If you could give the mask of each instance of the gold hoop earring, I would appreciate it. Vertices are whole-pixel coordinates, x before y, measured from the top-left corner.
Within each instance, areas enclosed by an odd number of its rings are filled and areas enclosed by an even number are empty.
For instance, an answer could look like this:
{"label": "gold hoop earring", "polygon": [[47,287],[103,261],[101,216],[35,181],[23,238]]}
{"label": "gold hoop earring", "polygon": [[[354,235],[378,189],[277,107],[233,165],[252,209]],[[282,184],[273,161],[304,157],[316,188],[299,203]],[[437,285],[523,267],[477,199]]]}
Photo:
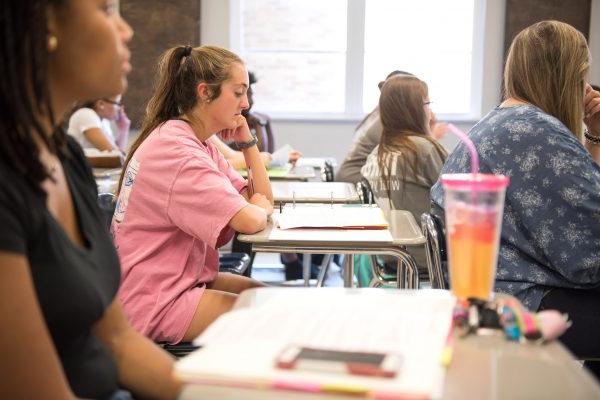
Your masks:
{"label": "gold hoop earring", "polygon": [[47,44],[47,48],[49,52],[53,52],[57,47],[58,43],[57,37],[54,35],[49,35],[48,38]]}

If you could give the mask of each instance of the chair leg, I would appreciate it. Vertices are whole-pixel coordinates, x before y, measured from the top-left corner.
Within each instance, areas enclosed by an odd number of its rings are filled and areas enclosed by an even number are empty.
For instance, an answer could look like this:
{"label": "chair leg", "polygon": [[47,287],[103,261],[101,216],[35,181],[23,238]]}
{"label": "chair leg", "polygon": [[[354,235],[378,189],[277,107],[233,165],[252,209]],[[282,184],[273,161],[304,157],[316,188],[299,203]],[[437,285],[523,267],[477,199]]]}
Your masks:
{"label": "chair leg", "polygon": [[312,261],[312,255],[310,254],[304,254],[303,257],[303,272],[304,286],[307,287],[310,285],[310,280]]}
{"label": "chair leg", "polygon": [[349,254],[345,257],[344,262],[344,287],[349,288],[355,287],[354,286],[354,257],[352,254]]}
{"label": "chair leg", "polygon": [[322,261],[317,281],[316,287],[322,287],[324,283],[324,280],[329,269],[330,264],[332,256],[331,254],[325,254]]}
{"label": "chair leg", "polygon": [[369,282],[369,287],[379,287],[384,286],[387,282],[382,272],[382,270],[379,266],[377,260],[376,255],[371,255],[370,258],[371,272],[372,270],[373,277],[370,283]]}

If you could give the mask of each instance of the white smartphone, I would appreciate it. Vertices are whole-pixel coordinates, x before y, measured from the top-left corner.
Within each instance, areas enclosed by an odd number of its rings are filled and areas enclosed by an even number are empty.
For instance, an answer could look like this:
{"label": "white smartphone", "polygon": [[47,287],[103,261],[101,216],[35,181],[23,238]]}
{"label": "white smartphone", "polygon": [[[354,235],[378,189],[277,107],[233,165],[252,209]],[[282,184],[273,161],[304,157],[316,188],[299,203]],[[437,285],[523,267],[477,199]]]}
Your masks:
{"label": "white smartphone", "polygon": [[383,353],[346,351],[325,349],[297,346],[292,346],[282,351],[276,361],[277,368],[290,369],[307,370],[371,376],[394,378],[400,370],[402,360],[400,355]]}

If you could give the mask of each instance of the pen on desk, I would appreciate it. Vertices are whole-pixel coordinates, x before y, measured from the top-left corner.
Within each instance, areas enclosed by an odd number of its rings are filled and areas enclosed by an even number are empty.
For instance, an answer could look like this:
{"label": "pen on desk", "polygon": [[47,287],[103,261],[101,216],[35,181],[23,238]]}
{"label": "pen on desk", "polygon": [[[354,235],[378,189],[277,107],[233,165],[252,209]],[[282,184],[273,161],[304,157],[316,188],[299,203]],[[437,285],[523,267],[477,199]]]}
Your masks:
{"label": "pen on desk", "polygon": [[254,186],[252,173],[251,168],[248,167],[248,177],[249,189],[251,190],[250,197],[251,197],[254,195],[255,191]]}

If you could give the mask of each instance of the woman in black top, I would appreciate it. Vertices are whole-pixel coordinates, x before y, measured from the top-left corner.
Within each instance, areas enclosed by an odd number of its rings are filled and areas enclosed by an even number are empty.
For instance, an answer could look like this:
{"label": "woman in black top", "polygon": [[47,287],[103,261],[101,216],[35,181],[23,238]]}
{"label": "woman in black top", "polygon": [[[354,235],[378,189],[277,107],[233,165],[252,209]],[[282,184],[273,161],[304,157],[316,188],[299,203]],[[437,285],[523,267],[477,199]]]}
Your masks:
{"label": "woman in black top", "polygon": [[0,2],[0,86],[0,268],[0,372],[0,398],[63,399],[78,397],[107,399],[128,398],[119,388],[124,388],[144,398],[175,398],[181,385],[171,376],[172,361],[169,356],[130,327],[115,296],[119,285],[119,262],[110,238],[102,222],[96,202],[97,191],[91,172],[78,145],[61,131],[57,123],[74,102],[92,98],[104,98],[123,92],[126,84],[125,76],[130,69],[126,44],[132,36],[131,28],[119,17],[117,0],[20,0]]}

